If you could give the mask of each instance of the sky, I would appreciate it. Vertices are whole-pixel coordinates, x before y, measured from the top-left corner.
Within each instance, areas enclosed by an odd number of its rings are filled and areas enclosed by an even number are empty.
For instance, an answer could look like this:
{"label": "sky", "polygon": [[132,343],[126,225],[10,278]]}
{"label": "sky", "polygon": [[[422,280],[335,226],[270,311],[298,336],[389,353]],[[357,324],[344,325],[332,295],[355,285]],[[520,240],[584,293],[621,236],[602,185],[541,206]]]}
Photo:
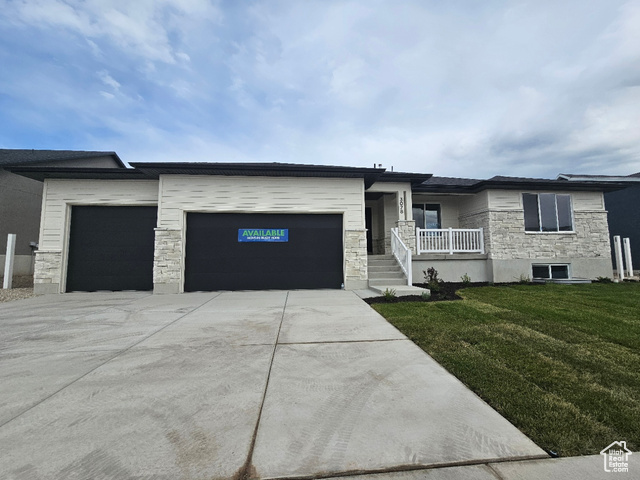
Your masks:
{"label": "sky", "polygon": [[505,175],[554,178],[560,173],[628,175],[640,171],[640,0],[481,1],[395,0],[234,0],[0,0],[0,148],[18,148],[116,151],[124,161],[271,162],[372,167],[377,164],[399,171],[477,178]]}

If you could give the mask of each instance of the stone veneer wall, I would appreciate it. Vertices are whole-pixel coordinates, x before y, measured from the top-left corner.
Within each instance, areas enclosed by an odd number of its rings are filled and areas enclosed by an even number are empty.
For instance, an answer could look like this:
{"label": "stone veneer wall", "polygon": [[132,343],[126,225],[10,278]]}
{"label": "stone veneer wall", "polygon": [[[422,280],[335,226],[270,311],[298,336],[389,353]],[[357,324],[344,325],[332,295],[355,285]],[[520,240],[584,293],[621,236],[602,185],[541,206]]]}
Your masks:
{"label": "stone veneer wall", "polygon": [[398,229],[398,235],[404,244],[411,250],[412,254],[416,255],[416,239],[415,220],[398,220],[396,224]]}
{"label": "stone veneer wall", "polygon": [[35,267],[34,274],[34,293],[38,294],[59,293],[59,283],[62,277],[62,252],[56,251],[36,251]]}
{"label": "stone veneer wall", "polygon": [[[490,226],[490,218],[489,211],[485,210],[480,212],[459,216],[459,228],[464,229],[474,229],[483,228],[485,253],[491,253],[491,242],[489,224]],[[522,223],[521,229],[524,230],[524,223]]]}
{"label": "stone veneer wall", "polygon": [[366,229],[360,230],[345,230],[345,251],[346,289],[354,289],[366,287],[368,278],[367,265],[367,250]]}
{"label": "stone veneer wall", "polygon": [[391,243],[391,235],[390,231],[385,231],[384,244],[384,252],[382,252],[386,255],[390,255],[392,254]]}
{"label": "stone veneer wall", "polygon": [[487,258],[487,277],[492,281],[501,282],[516,281],[523,276],[531,276],[531,264],[537,260],[543,263],[571,263],[573,267],[573,275],[578,277],[593,278],[600,276],[611,276],[607,215],[606,211],[574,211],[574,225],[575,233],[526,233],[524,229],[524,212],[520,210],[487,210],[460,217],[460,228],[483,228]]}
{"label": "stone veneer wall", "polygon": [[183,249],[182,232],[180,229],[163,228],[155,228],[155,237],[154,264],[153,270],[154,292],[159,293],[179,293],[182,285],[182,264],[181,262]]}
{"label": "stone veneer wall", "polygon": [[489,218],[490,227],[489,236],[489,244],[486,248],[490,258],[497,259],[521,259],[586,258],[611,257],[608,232],[607,213],[603,211],[574,212],[574,227],[575,233],[527,233],[524,229],[524,211],[489,211]]}

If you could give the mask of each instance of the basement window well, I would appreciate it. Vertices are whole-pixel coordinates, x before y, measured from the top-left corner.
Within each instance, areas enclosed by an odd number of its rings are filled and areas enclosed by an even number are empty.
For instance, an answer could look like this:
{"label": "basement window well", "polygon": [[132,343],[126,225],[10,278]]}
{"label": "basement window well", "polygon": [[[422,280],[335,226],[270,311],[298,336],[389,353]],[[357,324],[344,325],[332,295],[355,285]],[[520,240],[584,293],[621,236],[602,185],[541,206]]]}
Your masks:
{"label": "basement window well", "polygon": [[569,265],[567,264],[532,264],[532,277],[535,279],[570,279]]}

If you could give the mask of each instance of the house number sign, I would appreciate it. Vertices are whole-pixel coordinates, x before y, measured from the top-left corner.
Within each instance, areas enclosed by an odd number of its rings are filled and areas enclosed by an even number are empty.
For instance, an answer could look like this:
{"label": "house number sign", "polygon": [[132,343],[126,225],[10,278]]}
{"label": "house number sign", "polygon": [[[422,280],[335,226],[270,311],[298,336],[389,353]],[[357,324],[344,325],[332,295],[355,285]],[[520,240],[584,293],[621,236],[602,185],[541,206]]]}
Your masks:
{"label": "house number sign", "polygon": [[404,201],[402,197],[401,197],[399,201],[399,212],[402,216],[404,213]]}

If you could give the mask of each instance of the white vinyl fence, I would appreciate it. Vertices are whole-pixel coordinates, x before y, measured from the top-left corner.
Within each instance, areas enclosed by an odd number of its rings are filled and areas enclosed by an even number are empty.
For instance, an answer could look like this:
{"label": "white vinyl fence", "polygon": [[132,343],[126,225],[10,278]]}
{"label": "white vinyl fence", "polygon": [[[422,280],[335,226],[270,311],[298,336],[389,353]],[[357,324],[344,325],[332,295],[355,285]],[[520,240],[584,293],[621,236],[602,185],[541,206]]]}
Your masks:
{"label": "white vinyl fence", "polygon": [[452,228],[444,229],[424,229],[416,228],[417,250],[418,254],[423,253],[484,253],[484,242],[483,229],[456,229]]}

